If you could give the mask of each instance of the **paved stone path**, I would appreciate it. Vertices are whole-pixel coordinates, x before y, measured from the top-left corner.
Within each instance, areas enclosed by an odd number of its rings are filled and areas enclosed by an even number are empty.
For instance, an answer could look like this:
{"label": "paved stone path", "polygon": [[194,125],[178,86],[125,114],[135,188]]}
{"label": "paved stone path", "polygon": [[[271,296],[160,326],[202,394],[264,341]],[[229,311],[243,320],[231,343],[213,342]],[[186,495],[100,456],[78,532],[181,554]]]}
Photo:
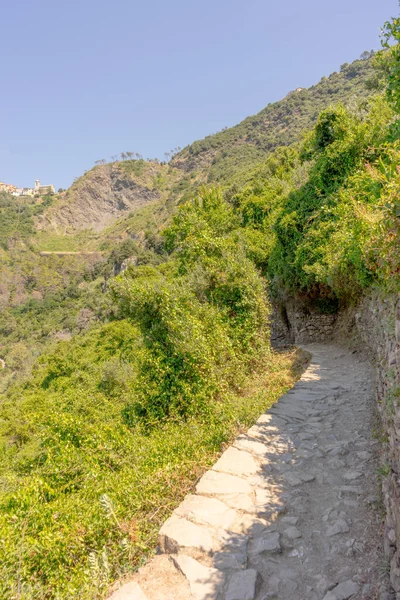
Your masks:
{"label": "paved stone path", "polygon": [[357,355],[334,345],[314,345],[307,348],[313,355],[311,363],[299,382],[225,452],[210,471],[202,477],[192,495],[188,495],[162,527],[159,538],[160,553],[139,570],[133,581],[124,585],[112,595],[112,600],[329,600],[390,598],[377,592],[382,578],[381,519],[377,509],[378,493],[375,450],[378,443],[373,437],[374,388],[371,367]]}

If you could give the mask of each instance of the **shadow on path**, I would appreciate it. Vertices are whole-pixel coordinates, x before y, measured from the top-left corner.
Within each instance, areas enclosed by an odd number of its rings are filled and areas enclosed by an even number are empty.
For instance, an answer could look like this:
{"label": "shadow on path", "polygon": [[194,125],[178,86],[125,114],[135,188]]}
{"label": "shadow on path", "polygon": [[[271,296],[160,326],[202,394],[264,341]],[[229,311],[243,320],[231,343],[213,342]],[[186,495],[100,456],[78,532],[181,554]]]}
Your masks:
{"label": "shadow on path", "polygon": [[197,485],[195,493],[186,497],[160,531],[160,554],[138,571],[134,582],[121,587],[113,596],[113,600],[314,600],[373,599],[380,579],[381,557],[381,525],[377,511],[372,508],[377,499],[376,470],[372,432],[374,394],[371,367],[357,356],[335,345],[314,345],[309,348],[313,355],[312,362],[296,385],[227,449],[210,471],[206,472]]}

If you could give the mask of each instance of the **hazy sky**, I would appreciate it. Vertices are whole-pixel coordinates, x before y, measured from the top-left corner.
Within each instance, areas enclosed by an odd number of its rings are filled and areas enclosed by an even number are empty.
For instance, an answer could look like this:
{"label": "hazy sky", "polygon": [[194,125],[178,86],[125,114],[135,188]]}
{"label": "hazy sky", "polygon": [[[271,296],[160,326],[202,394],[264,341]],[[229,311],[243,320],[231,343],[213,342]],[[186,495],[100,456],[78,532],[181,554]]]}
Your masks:
{"label": "hazy sky", "polygon": [[139,152],[145,157],[163,157],[164,152],[236,123],[282,97],[295,86],[307,87],[356,58],[366,49],[379,48],[379,30],[384,21],[399,13],[397,0],[197,0],[155,0],[151,2],[132,0],[67,0],[18,0],[2,3],[0,46],[2,60],[0,72],[0,180],[23,186],[32,186],[36,178],[59,187],[66,187],[97,160],[127,151]]}

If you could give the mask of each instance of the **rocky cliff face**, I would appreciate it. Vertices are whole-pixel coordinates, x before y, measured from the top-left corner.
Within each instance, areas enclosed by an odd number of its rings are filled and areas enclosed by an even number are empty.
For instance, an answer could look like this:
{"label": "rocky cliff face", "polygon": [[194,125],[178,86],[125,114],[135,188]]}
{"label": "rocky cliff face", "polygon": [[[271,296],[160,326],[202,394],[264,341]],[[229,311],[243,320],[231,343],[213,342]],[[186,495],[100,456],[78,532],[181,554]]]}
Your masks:
{"label": "rocky cliff face", "polygon": [[181,172],[167,165],[163,165],[141,161],[127,161],[119,163],[111,163],[94,168],[76,181],[67,192],[62,193],[55,202],[37,221],[36,225],[38,229],[53,230],[59,234],[88,229],[96,231],[101,231],[117,219],[152,202],[167,198],[172,186],[181,176]]}

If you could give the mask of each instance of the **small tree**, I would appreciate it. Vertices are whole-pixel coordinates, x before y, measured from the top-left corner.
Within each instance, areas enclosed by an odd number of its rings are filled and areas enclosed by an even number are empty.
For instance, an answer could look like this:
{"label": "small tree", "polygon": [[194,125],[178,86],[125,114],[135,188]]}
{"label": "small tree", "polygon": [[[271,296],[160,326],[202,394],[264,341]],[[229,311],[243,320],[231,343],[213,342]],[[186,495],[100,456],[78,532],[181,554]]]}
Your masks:
{"label": "small tree", "polygon": [[368,51],[364,51],[360,56],[360,60],[366,60],[370,58],[371,57],[371,53]]}
{"label": "small tree", "polygon": [[394,18],[390,21],[387,21],[382,28],[381,41],[383,47],[387,52],[379,52],[378,62],[387,74],[387,96],[389,101],[397,112],[400,113],[400,18]]}

